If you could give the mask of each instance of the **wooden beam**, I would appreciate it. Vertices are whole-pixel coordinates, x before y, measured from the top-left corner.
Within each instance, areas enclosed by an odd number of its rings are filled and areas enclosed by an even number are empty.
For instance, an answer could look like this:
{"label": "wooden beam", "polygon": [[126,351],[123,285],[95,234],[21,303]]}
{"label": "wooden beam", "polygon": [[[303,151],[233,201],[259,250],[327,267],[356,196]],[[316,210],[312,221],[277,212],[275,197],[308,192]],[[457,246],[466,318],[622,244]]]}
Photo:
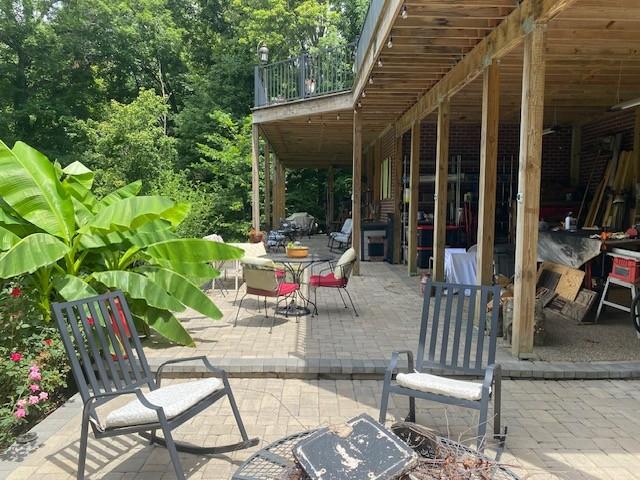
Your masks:
{"label": "wooden beam", "polygon": [[516,232],[515,271],[512,349],[513,355],[520,358],[529,357],[533,351],[535,299],[536,294],[537,251],[541,173],[542,139],[544,104],[545,70],[545,25],[536,25],[525,39],[524,44],[520,143]]}
{"label": "wooden beam", "polygon": [[401,206],[404,200],[402,179],[403,175],[403,137],[401,135],[395,138],[395,144],[393,162],[393,191],[394,213],[393,236],[393,264],[400,263],[402,244],[401,245],[403,224],[402,219],[402,211]]}
{"label": "wooden beam", "polygon": [[415,121],[411,128],[411,141],[410,164],[410,179],[409,183],[410,195],[408,215],[408,231],[407,235],[408,251],[407,263],[409,276],[417,274],[417,223],[419,195],[420,157],[421,135],[421,126],[420,121]]}
{"label": "wooden beam", "polygon": [[380,186],[381,164],[382,160],[381,155],[381,151],[382,143],[380,138],[378,138],[375,143],[374,153],[372,157],[373,162],[372,175],[372,198],[371,200],[373,204],[379,204],[380,200]]}
{"label": "wooden beam", "polygon": [[580,162],[582,141],[581,134],[581,125],[573,125],[572,130],[571,156],[570,163],[570,185],[573,187],[577,187],[580,182]]}
{"label": "wooden beam", "polygon": [[477,242],[478,246],[477,255],[477,282],[481,285],[491,285],[493,281],[493,267],[495,224],[495,216],[497,176],[498,136],[500,101],[500,75],[498,62],[494,60],[483,73],[482,113],[481,134],[480,169],[478,223]]}
{"label": "wooden beam", "polygon": [[432,274],[433,280],[441,282],[445,280],[444,269],[444,254],[446,242],[447,206],[448,174],[449,148],[449,134],[450,104],[448,99],[444,99],[438,108],[436,158],[436,172],[434,202],[434,232],[433,247],[434,269]]}
{"label": "wooden beam", "polygon": [[319,114],[342,111],[352,109],[353,101],[351,92],[344,92],[311,99],[298,100],[278,105],[267,106],[254,109],[252,113],[252,119],[253,123],[264,123],[293,118],[298,117],[306,117]]}
{"label": "wooden beam", "polygon": [[269,143],[265,141],[263,154],[264,156],[264,216],[267,231],[271,229],[271,176],[270,147]]}
{"label": "wooden beam", "polygon": [[418,100],[416,104],[403,114],[396,123],[396,130],[403,133],[412,125],[414,120],[422,118],[435,110],[443,99],[451,96],[477,77],[492,60],[501,58],[520,42],[533,28],[535,24],[545,23],[571,5],[577,0],[524,0],[521,4],[472,50],[433,87]]}
{"label": "wooden beam", "polygon": [[332,223],[334,219],[334,212],[335,208],[334,197],[334,170],[333,166],[329,166],[327,173],[327,195],[326,218],[326,230],[328,231],[332,227]]}
{"label": "wooden beam", "polygon": [[634,192],[635,196],[635,212],[633,220],[636,224],[640,219],[640,108],[636,107],[635,112],[634,134],[633,157]]}
{"label": "wooden beam", "polygon": [[280,206],[280,184],[282,181],[280,169],[280,162],[277,156],[274,154],[273,171],[273,189],[272,187],[273,195],[273,201],[272,218],[271,222],[273,227],[277,227],[281,218],[279,204]]}
{"label": "wooden beam", "polygon": [[354,109],[353,126],[353,159],[352,182],[352,245],[356,253],[357,260],[354,265],[353,274],[360,275],[360,254],[361,220],[361,188],[362,166],[362,122],[361,113]]}
{"label": "wooden beam", "polygon": [[257,123],[252,125],[252,201],[252,227],[256,232],[260,230],[260,219],[259,170],[259,128]]}

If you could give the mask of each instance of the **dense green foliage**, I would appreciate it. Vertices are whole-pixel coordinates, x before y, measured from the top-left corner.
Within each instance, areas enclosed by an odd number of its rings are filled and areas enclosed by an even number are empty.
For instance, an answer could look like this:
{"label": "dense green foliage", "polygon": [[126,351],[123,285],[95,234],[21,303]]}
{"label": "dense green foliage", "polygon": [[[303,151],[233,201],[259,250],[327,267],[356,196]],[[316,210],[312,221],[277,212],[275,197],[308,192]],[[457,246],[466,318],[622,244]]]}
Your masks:
{"label": "dense green foliage", "polygon": [[52,299],[75,300],[113,289],[122,290],[127,297],[134,317],[142,331],[154,330],[171,341],[185,345],[193,345],[193,340],[173,314],[189,307],[209,318],[221,318],[222,314],[207,295],[201,291],[200,285],[216,277],[219,273],[211,267],[211,262],[240,258],[242,251],[232,246],[202,239],[180,238],[176,232],[187,216],[190,206],[161,195],[139,195],[143,182],[135,181],[105,195],[97,196],[93,190],[94,173],[80,162],[75,162],[62,169],[36,150],[19,141],[11,150],[0,141],[0,222],[0,280],[24,276],[26,285],[37,293],[39,307],[45,320],[50,319],[50,303]]}
{"label": "dense green foliage", "polygon": [[[253,99],[253,66],[260,43],[269,46],[271,60],[280,60],[306,51],[348,43],[356,39],[367,5],[367,0],[82,0],[67,1],[9,0],[0,3],[0,138],[10,146],[22,139],[64,167],[78,160],[96,172],[96,192],[100,194],[136,180],[143,180],[146,192],[166,194],[195,204],[181,231],[193,237],[216,232],[231,240],[246,237],[250,215],[249,194],[250,176],[248,116]],[[292,199],[301,198],[310,208],[289,201],[292,210],[308,210],[322,220],[324,195],[318,175],[307,174],[318,196],[311,201],[303,193],[309,184],[288,183]]]}

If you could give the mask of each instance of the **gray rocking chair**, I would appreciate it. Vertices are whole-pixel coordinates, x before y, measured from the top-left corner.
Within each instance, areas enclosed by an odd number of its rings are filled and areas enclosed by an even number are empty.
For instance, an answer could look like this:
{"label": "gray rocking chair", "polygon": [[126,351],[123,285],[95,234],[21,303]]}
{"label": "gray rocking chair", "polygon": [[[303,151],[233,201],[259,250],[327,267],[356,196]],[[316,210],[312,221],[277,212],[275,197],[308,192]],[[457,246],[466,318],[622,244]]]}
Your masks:
{"label": "gray rocking chair", "polygon": [[[154,378],[151,372],[124,296],[121,292],[110,292],[99,296],[65,303],[54,303],[52,307],[80,394],[84,405],[82,419],[77,478],[83,480],[86,460],[89,424],[97,438],[137,433],[151,442],[165,446],[168,450],[178,479],[185,477],[177,452],[182,451],[197,454],[219,454],[257,446],[258,438],[249,439],[237,408],[225,371],[212,366],[205,356],[171,360],[160,365]],[[231,445],[215,447],[200,447],[174,441],[170,432],[225,396],[227,396],[243,441]],[[217,377],[160,387],[162,371],[166,365],[199,359]],[[109,413],[102,422],[96,408],[124,395],[134,395],[136,399]],[[155,436],[158,429],[162,430],[163,438]],[[144,387],[151,389],[148,393],[141,392]]]}
{"label": "gray rocking chair", "polygon": [[[500,286],[476,286],[439,283],[429,280],[425,286],[423,310],[415,368],[412,351],[394,352],[385,374],[379,420],[384,423],[388,406],[388,400],[391,393],[409,397],[409,414],[405,420],[415,422],[415,399],[419,398],[479,410],[480,414],[477,436],[477,450],[484,451],[489,400],[494,397],[494,436],[503,448],[506,437],[506,429],[500,432],[501,384],[501,366],[495,362],[500,291]],[[432,369],[441,374],[446,373],[480,377],[485,380],[481,383],[447,378],[422,372]],[[401,354],[407,355],[409,374],[398,373],[396,381],[392,383],[392,376]],[[492,294],[493,309],[489,320],[485,309]],[[480,298],[477,326],[474,326],[475,308],[478,294]],[[485,356],[485,331],[488,327],[488,351]]]}

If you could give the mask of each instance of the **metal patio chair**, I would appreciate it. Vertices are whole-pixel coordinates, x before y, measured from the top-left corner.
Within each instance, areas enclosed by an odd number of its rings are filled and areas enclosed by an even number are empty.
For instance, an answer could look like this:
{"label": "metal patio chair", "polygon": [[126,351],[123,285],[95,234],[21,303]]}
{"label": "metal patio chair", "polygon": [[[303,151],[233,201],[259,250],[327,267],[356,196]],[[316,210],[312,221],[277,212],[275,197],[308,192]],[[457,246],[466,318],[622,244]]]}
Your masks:
{"label": "metal patio chair", "polygon": [[[117,291],[85,299],[62,303],[54,303],[52,307],[80,394],[84,405],[82,419],[77,478],[83,480],[86,461],[89,424],[96,438],[101,438],[136,433],[156,444],[165,446],[168,450],[178,479],[186,478],[177,452],[182,451],[197,454],[219,454],[256,446],[259,440],[248,437],[230,387],[225,371],[211,365],[205,356],[170,360],[161,364],[154,378],[151,372],[124,295]],[[230,445],[214,447],[201,447],[174,441],[170,432],[225,396],[227,396],[243,441]],[[160,387],[162,372],[167,365],[199,359],[215,377]],[[124,395],[135,395],[136,399],[100,418],[97,408]],[[163,438],[155,435],[158,429],[162,431]],[[149,392],[143,393],[145,387],[149,387]]]}
{"label": "metal patio chair", "polygon": [[[494,404],[494,436],[503,447],[507,431],[500,432],[501,386],[501,366],[495,363],[500,292],[500,286],[461,285],[433,282],[429,279],[426,283],[415,370],[413,352],[409,351],[394,352],[385,374],[379,420],[384,424],[390,394],[409,396],[409,414],[406,421],[415,422],[415,399],[419,398],[479,410],[480,414],[477,436],[477,448],[481,453],[484,449],[489,401],[493,396]],[[432,369],[458,375],[483,377],[483,383],[448,378],[423,372]],[[392,377],[401,353],[407,356],[409,374],[398,373],[394,383]],[[480,308],[477,326],[473,323],[478,295]],[[492,295],[493,308],[489,319],[486,308]],[[488,351],[485,353],[485,340],[488,327]]]}
{"label": "metal patio chair", "polygon": [[318,288],[333,288],[337,289],[345,308],[348,308],[342,293],[343,289],[349,299],[356,317],[359,316],[352,299],[347,288],[350,276],[357,258],[355,249],[349,247],[342,255],[335,265],[332,260],[329,263],[329,268],[320,270],[317,275],[311,275],[309,282],[310,286],[314,289],[314,315],[318,315],[317,304],[317,292]]}
{"label": "metal patio chair", "polygon": [[329,235],[328,246],[331,252],[335,248],[340,248],[347,247],[351,243],[352,229],[353,224],[351,218],[347,218],[339,232],[331,232]]}

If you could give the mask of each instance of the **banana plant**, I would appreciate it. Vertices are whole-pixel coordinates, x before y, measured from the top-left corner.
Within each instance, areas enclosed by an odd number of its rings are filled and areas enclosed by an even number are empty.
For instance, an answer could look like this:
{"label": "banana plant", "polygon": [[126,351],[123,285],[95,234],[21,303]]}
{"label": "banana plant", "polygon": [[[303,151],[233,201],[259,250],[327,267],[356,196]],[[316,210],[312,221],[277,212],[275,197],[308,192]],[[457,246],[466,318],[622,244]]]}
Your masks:
{"label": "banana plant", "polygon": [[181,239],[174,231],[189,213],[189,205],[161,196],[140,196],[141,182],[133,182],[99,199],[92,192],[94,173],[78,161],[63,168],[23,142],[17,142],[11,149],[0,140],[0,275],[1,280],[25,274],[40,296],[39,304],[46,321],[50,321],[50,305],[52,300],[76,300],[114,289],[122,290],[126,295],[136,322],[145,331],[153,330],[172,342],[191,346],[195,343],[175,315],[190,308],[209,318],[218,319],[222,317],[220,310],[198,286],[217,277],[220,273],[211,266],[213,262],[241,258],[242,250],[225,244],[201,239]]}

